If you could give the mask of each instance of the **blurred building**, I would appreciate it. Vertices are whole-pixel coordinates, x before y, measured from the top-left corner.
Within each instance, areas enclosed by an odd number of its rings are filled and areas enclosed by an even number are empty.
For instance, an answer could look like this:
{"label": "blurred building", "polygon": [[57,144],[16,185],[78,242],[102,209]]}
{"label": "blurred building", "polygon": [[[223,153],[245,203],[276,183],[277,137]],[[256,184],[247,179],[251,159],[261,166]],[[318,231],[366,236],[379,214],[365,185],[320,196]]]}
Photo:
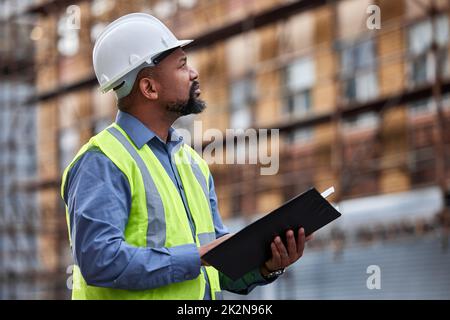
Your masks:
{"label": "blurred building", "polygon": [[[93,42],[106,25],[123,14],[136,11],[152,13],[166,22],[178,37],[197,39],[188,49],[190,63],[199,71],[203,97],[209,108],[200,116],[181,119],[176,126],[194,131],[194,120],[200,120],[204,131],[213,127],[225,133],[227,128],[243,129],[254,128],[280,129],[280,140],[275,142],[280,151],[279,172],[275,175],[260,175],[260,169],[266,164],[211,164],[222,217],[232,230],[237,230],[310,187],[323,191],[333,184],[338,192],[330,199],[338,204],[343,217],[317,234],[301,261],[276,283],[263,289],[257,289],[248,298],[298,299],[307,298],[450,298],[450,254],[448,249],[450,184],[450,131],[449,2],[444,0],[338,0],[332,1],[310,0],[102,0],[16,1],[0,0],[1,81],[0,86],[0,170],[0,298],[68,298],[72,260],[69,252],[63,204],[59,196],[60,175],[82,144],[112,122],[116,113],[116,100],[112,94],[103,95],[99,93],[91,62]],[[382,287],[379,291],[366,288],[367,269],[371,265],[380,266]],[[192,142],[208,147],[212,141],[199,136]],[[235,149],[238,155],[246,156],[245,144]]]}
{"label": "blurred building", "polygon": [[[39,210],[36,193],[28,193],[20,188],[21,183],[25,183],[32,179],[37,177],[37,169],[36,108],[36,104],[30,101],[36,93],[35,87],[34,60],[34,45],[28,37],[35,24],[32,19],[19,19],[15,22],[9,22],[8,14],[3,2],[0,3],[0,151],[0,298],[16,297],[29,298],[35,297],[35,282],[40,271],[38,254]],[[17,7],[19,11],[24,9]]]}

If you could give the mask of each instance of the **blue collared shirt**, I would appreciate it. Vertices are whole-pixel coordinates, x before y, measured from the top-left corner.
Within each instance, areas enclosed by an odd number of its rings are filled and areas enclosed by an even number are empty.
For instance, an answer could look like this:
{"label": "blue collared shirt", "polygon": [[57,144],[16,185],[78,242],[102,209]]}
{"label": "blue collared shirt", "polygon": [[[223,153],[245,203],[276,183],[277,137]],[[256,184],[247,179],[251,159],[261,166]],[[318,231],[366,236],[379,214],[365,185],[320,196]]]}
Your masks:
{"label": "blue collared shirt", "polygon": [[[127,179],[120,169],[98,149],[91,149],[84,154],[71,169],[68,174],[64,197],[69,213],[73,254],[75,262],[87,283],[96,286],[130,290],[142,290],[155,288],[178,282],[195,279],[200,274],[201,262],[198,250],[195,244],[189,244],[167,248],[134,247],[125,241],[124,232],[127,223],[131,205],[131,196],[130,187]],[[178,190],[183,201],[193,234],[195,231],[182,183],[175,165],[171,160],[171,156],[183,140],[172,127],[169,131],[168,143],[164,142],[151,130],[130,114],[119,111],[115,122],[125,131],[136,146],[140,148],[147,144],[161,163]],[[256,269],[237,281],[233,281],[219,272],[221,289],[240,294],[247,294],[258,285],[264,285],[273,281],[266,281]],[[216,237],[217,239],[229,232],[222,222],[218,209],[213,179],[211,175],[209,183],[209,194]],[[211,299],[207,284],[204,299]]]}

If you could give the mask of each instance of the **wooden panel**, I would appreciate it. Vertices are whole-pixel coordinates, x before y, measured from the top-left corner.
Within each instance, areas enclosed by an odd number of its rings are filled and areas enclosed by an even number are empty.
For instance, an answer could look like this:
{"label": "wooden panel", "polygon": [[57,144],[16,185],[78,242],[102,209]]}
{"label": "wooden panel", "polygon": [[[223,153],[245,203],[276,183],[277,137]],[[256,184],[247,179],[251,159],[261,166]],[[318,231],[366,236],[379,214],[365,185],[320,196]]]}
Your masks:
{"label": "wooden panel", "polygon": [[[59,213],[56,208],[56,199],[57,193],[53,190],[40,191],[39,194],[41,213],[41,224],[43,227],[38,237],[38,252],[39,260],[44,270],[51,271],[58,271],[58,266],[60,257],[57,251],[58,246],[62,240],[58,239],[57,232],[60,219],[62,216],[58,215],[59,219],[55,219]],[[64,245],[67,245],[68,241],[64,241]]]}
{"label": "wooden panel", "polygon": [[[231,20],[233,15],[239,13],[237,8],[231,11],[227,6],[227,1],[219,0],[211,0],[209,1],[202,1],[192,10],[178,10],[177,14],[172,18],[167,20],[167,25],[175,34],[181,38],[191,38],[203,33],[204,33],[204,30],[209,30],[217,28],[222,25]],[[189,24],[185,22],[189,20]]]}
{"label": "wooden panel", "polygon": [[57,27],[56,16],[43,16],[38,19],[37,26],[41,28],[42,32],[42,37],[38,40],[35,41],[35,61],[38,68],[50,64],[55,63],[57,55],[56,39],[57,35],[56,34]]}
{"label": "wooden panel", "polygon": [[312,96],[312,100],[314,113],[320,114],[321,113],[327,113],[333,111],[335,107],[336,103],[336,86],[331,82],[321,85],[319,84],[313,88]]}
{"label": "wooden panel", "polygon": [[380,180],[380,193],[389,193],[405,191],[410,189],[410,181],[409,177],[404,170],[396,169],[389,169],[391,170],[386,170],[381,173]]}
{"label": "wooden panel", "polygon": [[[207,107],[205,111],[196,117],[196,120],[202,121],[203,130],[213,128],[225,131],[228,124],[228,83],[226,71],[225,54],[225,45],[222,43],[210,48],[196,52],[193,54],[189,54],[189,64],[198,71],[200,84],[202,91],[201,99],[207,103]],[[221,61],[221,63],[216,62]]]}
{"label": "wooden panel", "polygon": [[232,198],[230,196],[230,192],[228,187],[220,185],[221,184],[215,184],[217,197],[218,197],[218,206],[220,214],[223,220],[226,220],[227,218],[231,218],[232,214],[231,205]]}
{"label": "wooden panel", "polygon": [[[258,45],[259,41],[255,34],[250,34],[248,35],[242,35],[236,36],[226,41],[226,62],[229,77],[235,79],[243,76],[247,73],[252,70],[257,59],[259,50]],[[273,32],[272,30],[266,29],[267,36],[270,36]],[[260,54],[266,56],[269,52],[262,53],[262,50]]]}
{"label": "wooden panel", "polygon": [[[403,1],[381,0],[377,0],[376,3],[380,8],[381,12],[381,21],[382,25],[383,25],[392,19],[396,19],[403,16],[405,13],[405,6],[408,6],[408,3],[416,2],[407,0]],[[424,0],[420,0],[421,3]]]}
{"label": "wooden panel", "polygon": [[404,89],[406,76],[404,63],[401,57],[404,47],[405,40],[403,31],[397,29],[382,33],[378,38],[378,53],[380,57],[379,77],[380,91],[380,95],[391,95],[400,91],[400,90]]}
{"label": "wooden panel", "polygon": [[90,90],[82,90],[64,95],[58,100],[60,127],[61,128],[75,127],[80,128],[90,127],[92,114],[91,111],[91,101]]}
{"label": "wooden panel", "polygon": [[78,82],[82,81],[88,78],[93,74],[93,70],[92,63],[88,56],[83,56],[79,55],[72,58],[65,58],[61,59],[59,66],[59,81],[60,85],[69,85]]}
{"label": "wooden panel", "polygon": [[392,63],[384,64],[379,68],[379,74],[380,94],[383,96],[392,95],[397,93],[405,89],[405,68],[404,63],[400,62],[396,62]]}
{"label": "wooden panel", "polygon": [[35,41],[35,60],[36,64],[35,66],[36,78],[35,82],[38,93],[45,93],[56,89],[58,85],[58,73],[56,64],[58,55],[57,44],[57,23],[56,16],[50,15],[52,16],[43,16],[38,19],[37,26],[42,29],[42,37],[38,40]]}
{"label": "wooden panel", "polygon": [[280,75],[278,70],[258,74],[256,78],[257,93],[258,99],[255,108],[256,127],[269,127],[278,122],[281,118],[281,105],[280,82]]}
{"label": "wooden panel", "polygon": [[313,12],[303,12],[305,13],[298,14],[290,18],[285,22],[282,25],[280,32],[280,51],[284,53],[298,52],[299,51],[311,48],[314,42],[315,28],[315,17]]}
{"label": "wooden panel", "polygon": [[371,0],[346,0],[338,2],[338,33],[340,38],[351,38],[358,37],[368,31],[367,29],[366,20],[369,16],[366,12],[367,8],[372,2]]}
{"label": "wooden panel", "polygon": [[380,176],[380,191],[386,193],[407,190],[410,186],[410,181],[409,174],[406,168],[408,157],[407,122],[407,110],[403,107],[388,109],[383,116],[382,133],[382,159],[380,163],[382,170]]}
{"label": "wooden panel", "polygon": [[331,48],[323,48],[314,55],[316,76],[317,81],[333,81],[334,74],[337,72],[336,63],[336,57],[334,53]]}
{"label": "wooden panel", "polygon": [[333,40],[334,22],[333,9],[329,6],[323,6],[325,7],[320,7],[314,11],[315,16],[314,41],[315,45],[331,44]]}
{"label": "wooden panel", "polygon": [[256,14],[254,13],[262,12],[279,5],[285,4],[287,2],[284,0],[253,0],[253,5],[252,12],[250,13]]}
{"label": "wooden panel", "polygon": [[[255,63],[262,62],[275,58],[278,54],[279,50],[278,37],[278,33],[277,29],[274,25],[271,25],[257,30],[255,35],[255,39],[251,39],[252,42],[248,42],[244,46],[248,51],[249,46],[255,46],[253,50],[259,49],[259,51],[254,51],[252,52],[254,56],[249,65],[254,65]],[[248,58],[252,59],[252,55]]]}
{"label": "wooden panel", "polygon": [[251,6],[253,2],[253,0],[231,0],[227,1],[222,1],[226,3],[226,7],[229,13],[227,18],[227,22],[235,21],[240,20],[246,17],[251,11]]}
{"label": "wooden panel", "polygon": [[47,65],[43,64],[36,69],[36,80],[35,80],[37,92],[40,93],[45,93],[50,92],[57,89],[59,85],[58,76],[58,70],[56,64],[49,64]]}
{"label": "wooden panel", "polygon": [[57,124],[56,101],[50,101],[40,105],[37,109],[37,144],[40,148],[37,148],[38,170],[38,175],[40,179],[53,179],[59,174],[58,170],[57,155],[58,150],[57,143]]}
{"label": "wooden panel", "polygon": [[[326,190],[330,187],[334,186],[335,188],[339,188],[333,172],[330,168],[320,168],[316,170],[314,177],[314,187],[320,192],[322,192]],[[334,198],[334,196],[330,196],[327,200],[332,201]]]}
{"label": "wooden panel", "polygon": [[270,212],[278,207],[282,205],[284,200],[282,192],[275,190],[271,191],[270,191],[259,193],[258,192],[257,199],[257,212],[262,214],[266,214]]}
{"label": "wooden panel", "polygon": [[95,119],[105,118],[109,118],[114,121],[117,111],[117,101],[115,93],[111,91],[105,94],[100,92],[96,85],[91,91],[92,95],[92,102],[93,114],[92,114]]}
{"label": "wooden panel", "polygon": [[318,145],[333,145],[335,140],[335,129],[333,124],[321,124],[323,125],[319,125],[314,128],[315,133],[314,138],[314,142]]}
{"label": "wooden panel", "polygon": [[334,25],[331,7],[322,7],[315,11],[315,30],[314,41],[316,46],[320,46],[314,57],[315,61],[316,81],[312,94],[312,100],[313,108],[315,113],[329,112],[333,110],[336,103],[337,91],[334,81],[336,71],[336,58],[332,46]]}

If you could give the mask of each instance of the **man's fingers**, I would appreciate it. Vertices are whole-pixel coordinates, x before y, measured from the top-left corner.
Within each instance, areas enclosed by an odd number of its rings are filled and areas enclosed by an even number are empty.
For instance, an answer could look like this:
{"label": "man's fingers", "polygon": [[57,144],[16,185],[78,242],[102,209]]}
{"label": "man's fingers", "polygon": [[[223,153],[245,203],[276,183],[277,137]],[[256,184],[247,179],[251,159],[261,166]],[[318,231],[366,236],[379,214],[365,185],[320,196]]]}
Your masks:
{"label": "man's fingers", "polygon": [[281,257],[280,253],[279,253],[275,243],[273,241],[271,244],[272,258],[272,260],[274,265],[277,266],[281,265]]}
{"label": "man's fingers", "polygon": [[300,228],[299,232],[298,230],[297,248],[297,252],[299,257],[301,257],[303,254],[305,243],[305,233],[303,228]]}
{"label": "man's fingers", "polygon": [[[286,268],[297,260],[302,256],[306,241],[305,236],[305,232],[302,227],[298,232],[298,238],[296,242],[293,230],[289,230],[286,232],[287,248],[286,247],[279,236],[275,237],[274,241],[271,244],[272,257],[270,261],[268,261],[271,267],[275,269]],[[312,238],[311,234],[308,238]]]}
{"label": "man's fingers", "polygon": [[275,243],[279,253],[280,253],[281,257],[281,267],[285,267],[289,265],[289,256],[287,251],[284,245],[279,236],[277,236],[275,240]]}
{"label": "man's fingers", "polygon": [[297,257],[297,247],[294,235],[294,233],[292,230],[288,230],[286,233],[287,242],[288,248],[287,247],[290,260],[291,261],[295,261]]}

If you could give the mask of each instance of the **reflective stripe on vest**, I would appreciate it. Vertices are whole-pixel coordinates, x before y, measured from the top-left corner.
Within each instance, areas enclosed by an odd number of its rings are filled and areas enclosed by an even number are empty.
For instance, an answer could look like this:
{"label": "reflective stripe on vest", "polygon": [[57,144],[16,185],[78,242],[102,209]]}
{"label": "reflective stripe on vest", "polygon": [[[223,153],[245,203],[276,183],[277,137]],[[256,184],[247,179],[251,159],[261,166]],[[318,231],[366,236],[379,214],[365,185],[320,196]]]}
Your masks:
{"label": "reflective stripe on vest", "polygon": [[[193,243],[192,234],[190,230],[186,212],[181,197],[172,181],[149,147],[145,144],[140,150],[135,146],[126,134],[117,124],[113,124],[93,138],[83,147],[63,174],[62,195],[64,194],[65,181],[69,170],[84,153],[93,147],[97,147],[122,171],[129,181],[132,201],[128,222],[125,232],[125,240],[132,245],[143,247],[169,247],[186,244]],[[209,173],[206,163],[188,145],[182,145],[174,154],[176,167],[179,173],[186,194],[186,198],[196,226],[196,245],[200,246],[215,240],[215,232],[210,208],[208,183]],[[95,287],[87,285],[82,276],[79,268],[75,265],[73,278],[74,282],[73,297],[79,299],[203,299],[205,284],[203,272],[195,279],[172,284],[154,289],[139,291],[132,291]],[[213,267],[205,267],[209,279],[212,298],[221,298],[221,294],[218,273]]]}
{"label": "reflective stripe on vest", "polygon": [[155,184],[142,159],[128,140],[121,134],[119,130],[114,127],[110,127],[108,130],[125,148],[130,154],[139,168],[141,174],[144,181],[148,216],[147,245],[149,247],[164,247],[166,240],[166,225],[163,204],[160,195],[157,190]]}

